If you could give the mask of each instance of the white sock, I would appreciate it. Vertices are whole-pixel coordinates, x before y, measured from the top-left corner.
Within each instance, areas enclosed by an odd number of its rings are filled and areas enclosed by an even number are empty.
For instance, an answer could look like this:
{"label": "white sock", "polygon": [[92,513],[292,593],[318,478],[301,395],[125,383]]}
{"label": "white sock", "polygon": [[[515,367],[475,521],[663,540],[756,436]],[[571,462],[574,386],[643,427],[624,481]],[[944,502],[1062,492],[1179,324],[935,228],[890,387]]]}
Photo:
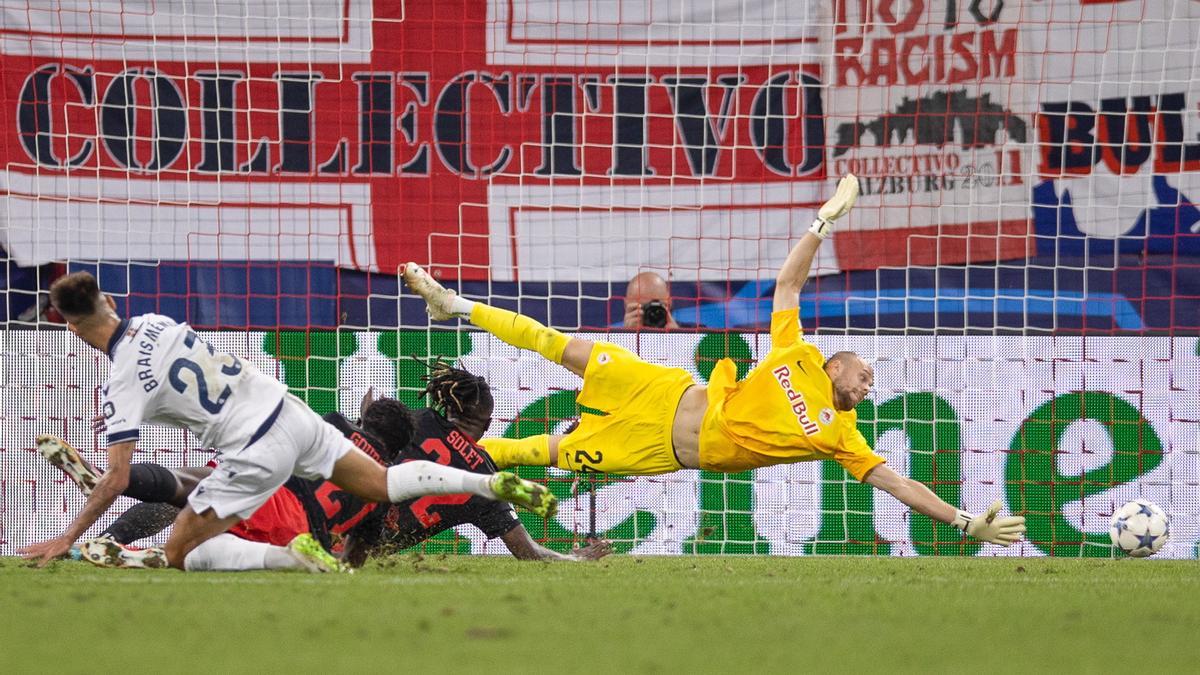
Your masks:
{"label": "white sock", "polygon": [[264,563],[265,569],[275,570],[280,569],[307,569],[300,560],[299,560],[285,547],[269,545],[264,557]]}
{"label": "white sock", "polygon": [[302,566],[284,548],[264,543],[248,541],[227,533],[223,533],[204,542],[191,551],[185,558],[184,567],[186,571],[237,571],[271,569],[286,569]]}
{"label": "white sock", "polygon": [[456,294],[451,302],[449,311],[456,316],[464,316],[469,318],[476,303],[461,296]]}
{"label": "white sock", "polygon": [[490,475],[475,473],[426,461],[417,460],[392,466],[387,469],[387,488],[389,499],[394,503],[425,495],[470,493],[492,499],[496,497],[490,487]]}

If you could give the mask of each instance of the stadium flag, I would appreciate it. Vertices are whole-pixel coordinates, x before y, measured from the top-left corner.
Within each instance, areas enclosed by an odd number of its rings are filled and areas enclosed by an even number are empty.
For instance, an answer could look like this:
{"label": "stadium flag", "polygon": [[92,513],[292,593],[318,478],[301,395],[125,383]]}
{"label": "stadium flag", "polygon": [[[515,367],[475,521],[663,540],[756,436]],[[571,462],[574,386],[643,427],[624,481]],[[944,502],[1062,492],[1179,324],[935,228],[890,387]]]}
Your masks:
{"label": "stadium flag", "polygon": [[[1127,0],[1093,0],[1076,3],[1033,3],[1023,15],[1033,28],[1023,34],[1030,85],[1028,95],[1038,138],[1032,167],[1042,188],[1035,193],[1034,204],[1051,216],[1039,219],[1039,252],[1078,257],[1090,249],[1092,266],[1110,266],[1113,259],[1095,256],[1100,252],[1200,255],[1200,149],[1200,77],[1195,68],[1197,31],[1200,27],[1200,1],[1144,2]],[[1071,51],[1070,58],[1062,58],[1063,49]]]}
{"label": "stadium flag", "polygon": [[[717,4],[718,11],[671,17],[677,3],[652,2],[612,23],[595,22],[589,2],[371,3],[245,2],[233,17],[192,15],[186,3],[167,13],[156,3],[99,0],[82,9],[4,10],[4,165],[0,185],[9,197],[4,245],[21,265],[64,259],[159,260],[330,260],[349,268],[389,272],[413,258],[452,278],[548,278],[579,275],[626,278],[648,259],[671,259],[683,275],[717,267],[749,279],[778,264],[786,250],[761,255],[760,238],[786,239],[820,196],[825,171],[822,102],[826,94],[818,57],[820,2],[790,2],[785,16],[757,16],[775,3]],[[582,241],[610,242],[621,238],[581,266]],[[742,243],[718,246],[717,236]],[[821,269],[838,271],[831,258]]]}
{"label": "stadium flag", "polygon": [[737,280],[768,277],[840,174],[853,170],[863,178],[864,198],[832,250],[823,251],[815,267],[819,274],[897,264],[956,263],[1027,255],[1036,103],[1047,29],[1031,29],[1028,16],[1046,3],[975,3],[951,15],[939,2],[862,2],[622,3],[617,17],[605,16],[591,0],[428,3],[255,1],[221,6],[230,16],[193,14],[186,3],[168,12],[152,1],[95,0],[85,6],[3,10],[3,161],[0,183],[7,201],[2,243],[20,265],[67,259],[152,260],[327,260],[348,268],[389,272],[411,257],[454,279],[606,281],[626,279],[652,261],[664,261],[677,281],[700,277],[707,268]]}

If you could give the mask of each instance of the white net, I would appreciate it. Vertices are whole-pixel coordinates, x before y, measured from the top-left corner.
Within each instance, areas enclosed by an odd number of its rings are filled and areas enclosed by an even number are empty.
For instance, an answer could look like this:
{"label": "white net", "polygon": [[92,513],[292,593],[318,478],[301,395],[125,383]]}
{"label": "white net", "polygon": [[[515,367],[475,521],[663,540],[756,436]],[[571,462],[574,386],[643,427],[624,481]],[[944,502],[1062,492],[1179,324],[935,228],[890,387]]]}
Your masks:
{"label": "white net", "polygon": [[[577,413],[572,375],[474,332],[430,330],[419,301],[399,290],[396,266],[414,259],[468,296],[519,310],[556,327],[623,344],[649,360],[685,368],[703,383],[717,358],[731,355],[744,372],[764,350],[775,272],[841,174],[857,173],[864,195],[819,254],[801,301],[801,320],[824,353],[850,348],[876,363],[877,389],[859,411],[862,431],[890,464],[967,510],[999,498],[1030,521],[1029,541],[1005,554],[1108,555],[1107,518],[1124,500],[1146,496],[1172,516],[1170,557],[1194,557],[1200,310],[1200,118],[1197,111],[1200,4],[1186,0],[903,0],[634,2],[585,0],[456,2],[33,2],[0,1],[0,130],[4,304],[0,554],[58,531],[82,503],[74,488],[32,451],[38,433],[59,433],[101,464],[103,451],[89,427],[107,365],[45,312],[47,284],[66,270],[93,269],[125,314],[161,311],[205,331],[206,338],[277,375],[316,410],[353,412],[368,385],[416,404],[418,356],[444,355],[489,378],[499,403],[491,434],[513,436],[559,430]],[[532,468],[567,501],[556,521],[524,521],[534,535],[559,548],[594,533],[644,553],[991,554],[849,479],[837,464],[815,462],[728,476],[688,471],[656,478],[598,478]],[[626,283],[649,271],[669,281],[673,332],[626,331]],[[183,431],[144,432],[141,458],[179,467],[208,460]],[[436,544],[457,551],[498,551],[466,530]]]}

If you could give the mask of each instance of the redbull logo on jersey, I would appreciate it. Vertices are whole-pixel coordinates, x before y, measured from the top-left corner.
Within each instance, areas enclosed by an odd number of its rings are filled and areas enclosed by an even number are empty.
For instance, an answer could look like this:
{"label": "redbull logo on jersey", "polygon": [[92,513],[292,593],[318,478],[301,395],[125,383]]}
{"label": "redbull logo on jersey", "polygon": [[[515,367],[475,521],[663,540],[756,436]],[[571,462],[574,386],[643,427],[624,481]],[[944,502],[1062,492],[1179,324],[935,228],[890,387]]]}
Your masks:
{"label": "redbull logo on jersey", "polygon": [[793,411],[805,435],[810,436],[819,432],[820,428],[808,415],[808,407],[802,395],[794,389],[790,378],[791,374],[790,369],[784,365],[775,369],[772,373],[785,393],[791,405]]}

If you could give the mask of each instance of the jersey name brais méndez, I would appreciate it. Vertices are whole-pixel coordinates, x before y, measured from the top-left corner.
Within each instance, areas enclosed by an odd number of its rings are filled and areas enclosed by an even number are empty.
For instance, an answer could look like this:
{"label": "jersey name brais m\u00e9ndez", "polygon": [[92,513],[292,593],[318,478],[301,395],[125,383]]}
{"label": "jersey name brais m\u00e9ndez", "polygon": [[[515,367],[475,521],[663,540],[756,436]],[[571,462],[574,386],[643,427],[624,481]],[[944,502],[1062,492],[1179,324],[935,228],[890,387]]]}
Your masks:
{"label": "jersey name brais m\u00e9ndez", "polygon": [[103,388],[101,413],[105,416],[108,444],[137,440],[142,423],[156,424],[189,429],[203,446],[226,450],[238,450],[278,408],[287,389],[282,383],[232,355],[218,351],[198,337],[188,326],[163,315],[145,314],[122,321],[108,346],[108,354],[112,362],[108,379]]}
{"label": "jersey name brais m\u00e9ndez", "polygon": [[831,381],[823,369],[824,357],[818,349],[800,339],[798,309],[772,313],[771,335],[772,349],[742,381],[736,381],[736,366],[728,359],[722,359],[713,370],[708,391],[709,406],[702,423],[700,438],[700,464],[703,469],[724,472],[735,472],[782,463],[827,459],[834,459],[859,481],[884,460],[873,452],[858,429],[856,411],[839,411],[834,407]]}

